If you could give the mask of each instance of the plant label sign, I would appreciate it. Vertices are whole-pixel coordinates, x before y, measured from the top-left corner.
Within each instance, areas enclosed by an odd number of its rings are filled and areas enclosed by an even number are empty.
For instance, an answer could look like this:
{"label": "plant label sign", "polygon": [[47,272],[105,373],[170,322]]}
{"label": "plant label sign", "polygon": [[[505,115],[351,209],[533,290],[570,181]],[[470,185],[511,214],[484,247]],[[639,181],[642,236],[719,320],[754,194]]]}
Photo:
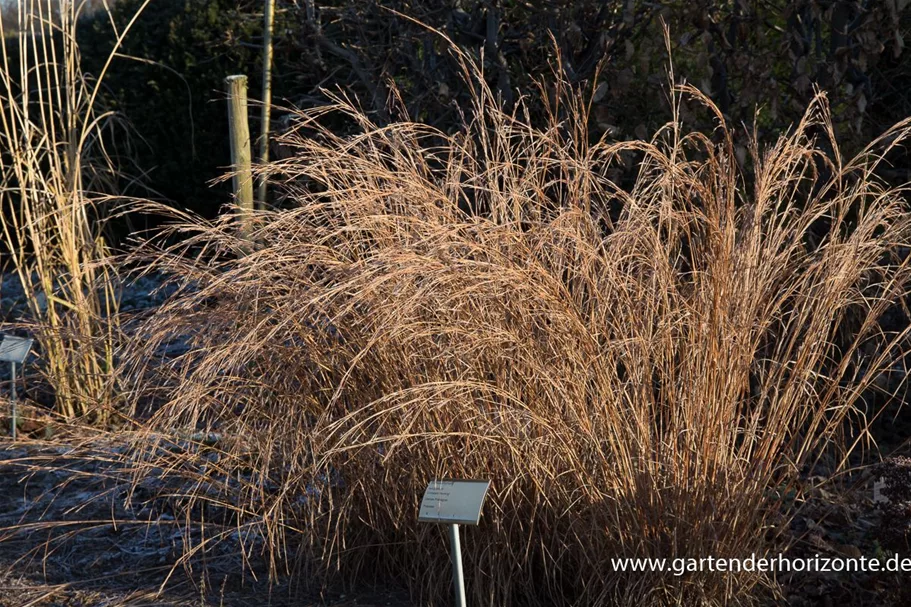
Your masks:
{"label": "plant label sign", "polygon": [[20,364],[24,363],[33,343],[33,339],[8,335],[4,335],[0,341],[0,361]]}
{"label": "plant label sign", "polygon": [[463,524],[478,525],[483,504],[490,486],[490,480],[462,480],[444,479],[442,480],[432,480],[425,491],[419,510],[419,522],[425,522],[449,524]]}

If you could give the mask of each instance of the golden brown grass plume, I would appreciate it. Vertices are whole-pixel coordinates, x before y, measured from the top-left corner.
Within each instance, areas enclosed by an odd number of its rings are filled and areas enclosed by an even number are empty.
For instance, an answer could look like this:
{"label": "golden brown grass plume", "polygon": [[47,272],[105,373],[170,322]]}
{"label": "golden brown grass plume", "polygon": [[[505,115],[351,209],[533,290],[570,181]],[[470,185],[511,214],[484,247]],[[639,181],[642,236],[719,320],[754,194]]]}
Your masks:
{"label": "golden brown grass plume", "polygon": [[[885,335],[876,320],[908,290],[909,264],[897,256],[911,226],[902,190],[886,187],[873,174],[885,151],[908,132],[907,122],[850,161],[823,149],[834,140],[824,95],[816,98],[802,123],[767,148],[753,142],[739,161],[732,130],[699,91],[683,86],[672,89],[672,108],[686,95],[718,115],[715,133],[686,132],[676,117],[650,141],[589,141],[585,97],[552,84],[546,124],[532,125],[522,105],[506,113],[463,56],[476,104],[463,130],[452,135],[405,120],[380,127],[342,95],[331,106],[297,111],[297,129],[282,140],[295,155],[263,167],[292,208],[257,212],[251,245],[239,235],[236,216],[209,223],[186,215],[173,227],[185,240],[170,249],[149,243],[139,253],[187,287],[149,319],[139,335],[133,373],[157,399],[149,435],[138,452],[145,474],[172,476],[182,487],[175,499],[191,521],[204,511],[211,543],[240,529],[242,538],[258,538],[279,569],[295,564],[301,582],[404,583],[420,604],[443,605],[452,599],[445,530],[416,522],[420,496],[430,478],[490,478],[493,488],[479,527],[466,529],[463,544],[471,605],[748,605],[769,580],[757,574],[665,574],[615,571],[612,557],[742,557],[773,550],[788,513],[780,499],[807,466],[837,438],[877,376],[899,355],[904,335]],[[614,183],[612,168],[634,158],[633,184]],[[324,126],[327,116],[357,125],[356,133],[341,136]],[[186,349],[157,366],[149,361],[175,340]],[[175,443],[174,429],[195,441]]]}

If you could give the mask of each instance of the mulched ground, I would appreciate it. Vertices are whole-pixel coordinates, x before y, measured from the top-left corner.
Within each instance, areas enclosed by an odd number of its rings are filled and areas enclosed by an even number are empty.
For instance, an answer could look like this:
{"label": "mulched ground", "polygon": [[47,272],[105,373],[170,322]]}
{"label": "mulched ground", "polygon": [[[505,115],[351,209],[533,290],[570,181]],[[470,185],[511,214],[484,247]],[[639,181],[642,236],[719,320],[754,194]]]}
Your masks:
{"label": "mulched ground", "polygon": [[[206,606],[385,607],[405,607],[410,604],[401,594],[377,592],[354,595],[302,596],[290,579],[269,584],[264,563],[241,563],[238,549],[226,543],[205,555],[207,576],[202,580],[198,561],[181,564],[185,540],[167,512],[144,507],[133,510],[124,507],[127,471],[105,462],[103,453],[118,455],[118,445],[59,438],[47,442],[28,437],[15,443],[0,442],[0,607]],[[786,556],[863,557],[911,556],[911,508],[886,510],[874,500],[874,485],[882,471],[871,466],[832,481],[823,466],[804,479],[805,502],[787,532],[797,541]],[[911,573],[849,573],[786,574],[779,578],[785,599],[772,603],[803,607],[844,607],[859,605],[911,606]]]}
{"label": "mulched ground", "polygon": [[183,539],[169,515],[144,509],[137,512],[124,508],[125,486],[118,470],[102,461],[85,459],[85,450],[25,439],[14,444],[0,442],[0,607],[126,607],[242,606],[349,607],[405,607],[409,604],[398,594],[377,592],[361,595],[302,596],[288,580],[269,584],[263,564],[252,563],[253,573],[244,571],[237,552],[228,547],[207,556],[207,579],[201,581],[199,571],[179,565]]}

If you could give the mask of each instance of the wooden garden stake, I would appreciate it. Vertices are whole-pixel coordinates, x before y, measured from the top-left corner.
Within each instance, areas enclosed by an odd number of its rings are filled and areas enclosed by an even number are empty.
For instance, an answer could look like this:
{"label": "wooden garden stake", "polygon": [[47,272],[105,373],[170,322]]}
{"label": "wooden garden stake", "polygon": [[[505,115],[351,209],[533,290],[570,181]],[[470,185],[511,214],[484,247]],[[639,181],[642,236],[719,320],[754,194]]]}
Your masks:
{"label": "wooden garden stake", "polygon": [[243,231],[245,235],[249,234],[250,228],[250,219],[253,209],[253,188],[251,164],[251,147],[247,108],[247,77],[243,75],[233,75],[226,79],[228,90],[228,106],[230,147],[233,175],[233,186],[235,201],[243,217]]}

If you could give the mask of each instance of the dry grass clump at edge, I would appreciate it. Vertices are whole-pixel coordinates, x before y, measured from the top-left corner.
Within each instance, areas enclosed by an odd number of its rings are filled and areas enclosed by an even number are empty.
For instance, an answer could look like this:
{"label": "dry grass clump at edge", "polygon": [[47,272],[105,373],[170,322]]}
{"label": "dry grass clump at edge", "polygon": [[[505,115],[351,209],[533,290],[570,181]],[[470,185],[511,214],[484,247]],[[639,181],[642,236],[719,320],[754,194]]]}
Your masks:
{"label": "dry grass clump at edge", "polygon": [[[836,437],[871,383],[898,355],[902,336],[883,335],[876,319],[908,289],[909,268],[895,254],[908,240],[910,219],[900,190],[886,188],[872,174],[880,154],[908,133],[905,123],[853,161],[824,153],[816,138],[833,138],[824,96],[817,97],[801,125],[762,152],[754,143],[743,167],[724,121],[712,135],[685,133],[676,118],[650,141],[589,143],[584,98],[556,84],[547,125],[534,127],[520,109],[505,113],[471,67],[465,69],[477,106],[463,131],[450,135],[405,120],[380,128],[343,96],[332,106],[298,111],[298,129],[283,138],[296,155],[264,168],[295,208],[257,212],[249,255],[235,216],[211,223],[185,216],[174,229],[187,238],[172,249],[143,248],[141,254],[191,286],[155,313],[141,331],[135,370],[162,402],[152,416],[152,428],[201,432],[206,440],[181,450],[153,431],[138,453],[147,473],[172,475],[184,484],[179,501],[189,516],[205,503],[223,514],[206,516],[212,542],[237,530],[259,533],[276,564],[296,562],[302,582],[376,580],[406,583],[420,604],[448,604],[451,586],[444,530],[416,522],[419,499],[429,479],[441,477],[491,478],[494,485],[479,528],[466,530],[463,544],[471,603],[480,605],[749,604],[754,586],[768,582],[757,574],[625,573],[612,568],[612,557],[744,557],[770,550],[782,525],[780,495],[793,486],[797,473]],[[634,186],[622,189],[608,171],[631,151],[640,159]],[[339,136],[320,124],[326,115],[343,116],[360,126],[356,135]],[[187,351],[157,368],[148,361],[173,339],[185,342]],[[693,88],[674,89],[673,107],[685,94],[718,111]]]}
{"label": "dry grass clump at edge", "polygon": [[91,76],[82,70],[77,32],[78,22],[87,7],[87,1],[20,0],[17,4],[17,35],[7,39],[0,26],[0,242],[0,248],[9,258],[27,297],[30,317],[17,322],[37,337],[42,363],[39,368],[53,389],[55,410],[70,420],[83,417],[104,424],[121,398],[116,356],[120,336],[118,295],[119,281],[104,234],[108,206],[119,200],[115,187],[120,175],[113,140],[122,145],[126,133],[120,116],[99,107],[98,95],[108,68],[123,40],[149,1],[144,2],[121,32],[101,73]]}

